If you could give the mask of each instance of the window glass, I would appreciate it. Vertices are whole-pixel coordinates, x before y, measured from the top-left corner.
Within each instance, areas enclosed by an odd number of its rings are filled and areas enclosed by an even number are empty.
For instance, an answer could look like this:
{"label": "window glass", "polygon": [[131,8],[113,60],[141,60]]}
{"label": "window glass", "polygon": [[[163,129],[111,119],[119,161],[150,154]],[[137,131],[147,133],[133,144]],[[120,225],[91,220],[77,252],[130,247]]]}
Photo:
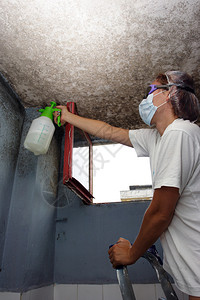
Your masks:
{"label": "window glass", "polygon": [[72,176],[78,180],[85,188],[89,190],[89,147],[74,147],[73,150],[73,157],[72,172]]}

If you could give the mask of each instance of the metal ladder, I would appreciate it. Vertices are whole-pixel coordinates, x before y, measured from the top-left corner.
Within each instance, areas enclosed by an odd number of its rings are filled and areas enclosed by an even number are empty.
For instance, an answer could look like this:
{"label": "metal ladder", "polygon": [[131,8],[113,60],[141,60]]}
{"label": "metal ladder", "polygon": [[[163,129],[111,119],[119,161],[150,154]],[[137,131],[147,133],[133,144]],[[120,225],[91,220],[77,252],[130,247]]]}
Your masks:
{"label": "metal ladder", "polygon": [[[163,269],[162,265],[162,261],[156,249],[155,245],[154,245],[148,249],[143,256],[151,265],[154,269],[156,271],[157,277],[162,287],[164,293],[166,297],[166,300],[178,300],[178,298],[173,288],[171,283],[167,272]],[[136,300],[136,299],[130,279],[128,273],[127,266],[119,266],[116,270],[119,286],[121,291],[122,299],[125,300]],[[159,300],[165,300],[165,298],[159,298]]]}

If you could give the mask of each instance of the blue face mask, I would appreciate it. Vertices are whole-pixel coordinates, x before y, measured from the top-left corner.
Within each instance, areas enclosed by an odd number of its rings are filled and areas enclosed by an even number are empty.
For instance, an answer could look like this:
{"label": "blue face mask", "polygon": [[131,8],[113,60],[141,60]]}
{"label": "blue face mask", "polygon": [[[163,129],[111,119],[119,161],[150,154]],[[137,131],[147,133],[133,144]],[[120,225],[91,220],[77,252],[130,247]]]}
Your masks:
{"label": "blue face mask", "polygon": [[142,101],[139,105],[139,110],[140,116],[144,122],[145,123],[150,126],[151,126],[151,121],[157,109],[166,103],[167,103],[167,101],[158,106],[159,107],[154,106],[153,101],[153,97],[157,96],[158,95],[164,91],[161,91],[161,92],[155,95],[153,95],[153,93],[149,95],[148,96],[147,98],[142,100]]}

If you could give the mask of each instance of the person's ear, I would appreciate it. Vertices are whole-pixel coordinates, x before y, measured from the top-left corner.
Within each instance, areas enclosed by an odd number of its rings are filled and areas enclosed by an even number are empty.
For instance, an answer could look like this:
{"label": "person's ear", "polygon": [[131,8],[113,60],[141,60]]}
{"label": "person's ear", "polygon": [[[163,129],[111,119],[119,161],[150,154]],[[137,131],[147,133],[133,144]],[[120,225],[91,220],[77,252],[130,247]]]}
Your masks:
{"label": "person's ear", "polygon": [[168,90],[166,93],[167,98],[166,99],[167,102],[171,101],[170,100],[170,92]]}

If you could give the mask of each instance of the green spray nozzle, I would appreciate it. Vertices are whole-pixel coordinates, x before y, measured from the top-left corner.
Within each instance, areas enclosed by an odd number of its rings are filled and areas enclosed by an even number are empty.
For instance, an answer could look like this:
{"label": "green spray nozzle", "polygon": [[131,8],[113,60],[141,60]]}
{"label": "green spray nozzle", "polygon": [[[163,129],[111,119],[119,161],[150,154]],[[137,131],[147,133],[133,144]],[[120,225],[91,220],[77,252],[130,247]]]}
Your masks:
{"label": "green spray nozzle", "polygon": [[[41,109],[38,111],[42,113],[41,116],[44,116],[50,118],[53,122],[53,112],[57,111],[61,112],[61,109],[56,108],[56,104],[53,100],[51,103],[51,104],[50,108],[49,106],[45,107],[45,109]],[[57,123],[60,128],[61,125],[61,118],[60,114],[57,118]]]}

